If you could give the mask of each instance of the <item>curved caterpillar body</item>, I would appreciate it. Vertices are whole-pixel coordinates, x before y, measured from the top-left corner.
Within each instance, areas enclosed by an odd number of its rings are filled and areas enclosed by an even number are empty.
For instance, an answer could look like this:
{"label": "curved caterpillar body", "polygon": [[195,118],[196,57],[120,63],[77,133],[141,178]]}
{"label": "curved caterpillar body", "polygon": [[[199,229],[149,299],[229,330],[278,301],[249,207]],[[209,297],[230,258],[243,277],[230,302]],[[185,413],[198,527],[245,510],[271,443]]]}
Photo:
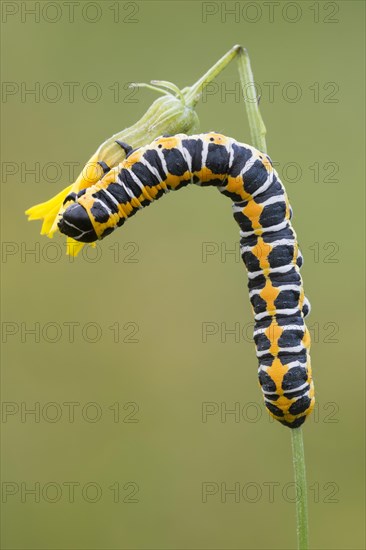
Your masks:
{"label": "curved caterpillar body", "polygon": [[133,151],[119,166],[109,171],[99,183],[68,199],[74,201],[65,211],[58,224],[61,232],[82,242],[91,242],[103,238],[141,209],[171,190],[177,190],[192,183],[202,186],[213,186],[233,201],[234,217],[240,227],[240,241],[242,257],[248,271],[249,283],[249,295],[255,319],[254,339],[259,363],[259,378],[266,406],[272,416],[283,424],[291,428],[299,427],[313,408],[315,402],[309,351],[311,337],[303,319],[309,313],[309,303],[305,297],[299,270],[302,264],[302,256],[299,250],[296,235],[290,221],[292,213],[285,190],[268,156],[248,145],[240,143],[231,138],[212,132],[193,136],[182,134],[158,138],[150,145]]}

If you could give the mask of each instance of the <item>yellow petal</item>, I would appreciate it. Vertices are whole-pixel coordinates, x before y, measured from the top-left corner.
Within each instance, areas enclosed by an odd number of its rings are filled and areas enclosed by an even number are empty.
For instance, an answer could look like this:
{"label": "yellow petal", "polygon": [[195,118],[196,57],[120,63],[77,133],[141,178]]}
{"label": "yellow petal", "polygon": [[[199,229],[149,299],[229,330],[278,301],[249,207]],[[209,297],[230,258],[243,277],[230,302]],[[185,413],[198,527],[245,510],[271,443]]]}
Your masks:
{"label": "yellow petal", "polygon": [[35,220],[45,218],[52,210],[52,212],[56,209],[58,211],[68,193],[71,191],[73,185],[70,185],[55,196],[50,199],[46,202],[40,203],[32,207],[25,211],[25,213],[28,217],[29,220]]}
{"label": "yellow petal", "polygon": [[[72,192],[77,193],[82,190],[89,187],[97,182],[102,176],[102,168],[97,164],[98,152],[96,152],[88,162],[78,177],[75,182],[47,201],[36,205],[30,208],[25,212],[29,220],[34,220],[43,219],[41,231],[41,235],[46,235],[52,239],[54,233],[58,231],[57,223],[65,208],[63,204],[65,197]],[[72,240],[79,245],[75,249],[75,255],[79,252],[82,247],[79,242]],[[72,245],[70,250],[74,250],[74,245]]]}
{"label": "yellow petal", "polygon": [[66,244],[66,254],[70,256],[76,257],[83,247],[85,243],[84,243],[77,241],[70,237],[67,237]]}

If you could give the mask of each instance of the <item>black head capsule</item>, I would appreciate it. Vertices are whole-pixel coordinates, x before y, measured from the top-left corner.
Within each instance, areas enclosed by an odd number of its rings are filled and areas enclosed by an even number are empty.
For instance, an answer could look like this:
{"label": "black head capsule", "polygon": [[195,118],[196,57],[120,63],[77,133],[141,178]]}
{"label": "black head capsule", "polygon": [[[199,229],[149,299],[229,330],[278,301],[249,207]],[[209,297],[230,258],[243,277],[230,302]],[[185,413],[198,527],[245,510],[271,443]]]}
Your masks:
{"label": "black head capsule", "polygon": [[83,206],[78,203],[75,203],[67,207],[62,217],[58,223],[58,227],[60,232],[80,242],[89,243],[96,241],[98,238],[87,212]]}

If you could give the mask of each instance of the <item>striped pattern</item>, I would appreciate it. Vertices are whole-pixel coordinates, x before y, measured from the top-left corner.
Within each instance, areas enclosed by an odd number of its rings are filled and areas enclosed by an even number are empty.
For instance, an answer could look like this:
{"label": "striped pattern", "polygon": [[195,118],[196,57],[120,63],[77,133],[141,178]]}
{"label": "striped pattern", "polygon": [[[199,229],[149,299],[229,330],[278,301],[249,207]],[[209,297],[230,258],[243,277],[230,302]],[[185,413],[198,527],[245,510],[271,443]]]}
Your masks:
{"label": "striped pattern", "polygon": [[138,211],[168,192],[182,188],[191,183],[202,186],[213,186],[232,200],[234,217],[240,228],[241,255],[248,271],[249,293],[255,320],[254,338],[259,362],[259,378],[266,406],[272,416],[286,426],[295,428],[301,425],[314,406],[314,394],[309,353],[310,337],[303,318],[309,313],[310,305],[304,295],[300,270],[303,261],[291,221],[292,213],[285,190],[268,156],[251,147],[219,134],[213,132],[194,136],[182,134],[158,138],[150,145],[130,152],[123,163],[111,170],[95,185],[67,199],[65,212],[59,222],[60,231],[81,242],[91,242],[105,237]]}

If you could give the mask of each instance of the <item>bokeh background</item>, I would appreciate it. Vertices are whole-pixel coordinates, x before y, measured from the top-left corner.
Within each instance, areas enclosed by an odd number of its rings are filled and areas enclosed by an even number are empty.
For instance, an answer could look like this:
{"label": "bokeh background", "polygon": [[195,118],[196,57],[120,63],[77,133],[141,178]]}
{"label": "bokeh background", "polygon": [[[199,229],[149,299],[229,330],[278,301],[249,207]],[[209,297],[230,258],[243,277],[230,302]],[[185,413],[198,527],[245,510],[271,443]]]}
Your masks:
{"label": "bokeh background", "polygon": [[[2,2],[2,115],[2,256],[3,402],[2,538],[5,549],[288,549],[296,547],[294,494],[290,431],[268,419],[258,384],[245,270],[237,254],[238,229],[231,216],[230,203],[212,189],[190,188],[169,196],[135,218],[99,246],[96,253],[90,249],[73,262],[64,255],[64,239],[59,236],[51,241],[39,235],[40,223],[26,221],[23,210],[54,195],[68,184],[103,140],[138,120],[157,95],[142,88],[132,96],[127,83],[166,78],[181,87],[191,84],[237,42],[249,50],[267,130],[268,152],[277,164],[294,208],[294,223],[305,259],[303,278],[313,308],[309,323],[313,337],[312,358],[318,403],[316,412],[304,427],[309,493],[311,548],[316,549],[364,549],[364,300],[363,289],[364,147],[363,72],[364,3],[359,1],[315,2],[80,2]],[[197,106],[202,132],[214,129],[243,141],[251,141],[234,61]]]}

